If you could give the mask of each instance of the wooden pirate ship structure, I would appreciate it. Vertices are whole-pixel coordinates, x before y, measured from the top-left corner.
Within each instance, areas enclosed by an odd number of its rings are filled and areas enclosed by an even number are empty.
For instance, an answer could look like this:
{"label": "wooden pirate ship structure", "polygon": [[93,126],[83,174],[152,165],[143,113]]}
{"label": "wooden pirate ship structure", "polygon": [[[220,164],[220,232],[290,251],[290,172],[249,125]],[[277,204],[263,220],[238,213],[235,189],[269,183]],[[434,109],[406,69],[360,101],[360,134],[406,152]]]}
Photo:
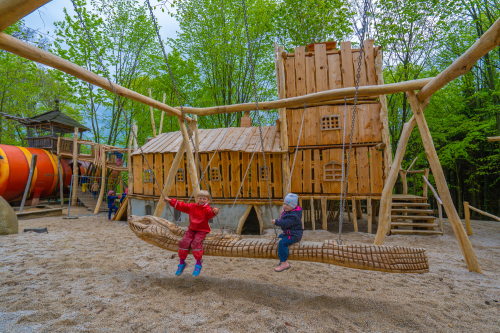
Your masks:
{"label": "wooden pirate ship structure", "polygon": [[[275,146],[269,139],[264,150],[266,160],[257,165],[276,177],[274,186],[256,192],[250,179],[242,198],[249,207],[264,200],[263,196],[274,188],[274,199],[278,206],[291,173],[293,191],[299,192],[304,200],[325,200],[337,198],[338,166],[347,165],[356,170],[356,178],[348,179],[348,197],[380,200],[379,218],[375,245],[382,245],[391,228],[391,212],[393,205],[393,190],[410,135],[416,124],[436,183],[436,189],[470,271],[481,272],[477,259],[454,205],[425,118],[425,110],[433,94],[451,81],[467,73],[478,60],[500,44],[500,18],[462,55],[436,77],[384,85],[380,67],[376,68],[378,51],[368,44],[361,60],[364,64],[359,89],[352,84],[350,72],[354,74],[353,50],[347,47],[348,43],[341,43],[340,50],[328,50],[316,44],[313,50],[296,49],[293,55],[285,53],[283,48],[275,47],[278,100],[258,103],[258,110],[279,109],[279,122],[275,129],[269,128],[266,135],[279,134],[279,152],[274,152]],[[249,112],[256,109],[255,103],[223,106],[202,109],[185,107],[183,111],[164,104],[113,83],[107,79],[27,43],[0,32],[0,47],[4,50],[25,58],[55,68],[121,96],[163,111],[178,118],[181,140],[170,167],[165,162],[174,151],[151,150],[150,156],[134,157],[134,165],[129,169],[135,182],[128,182],[137,198],[141,195],[155,196],[155,191],[135,180],[149,180],[148,176],[162,176],[162,195],[170,195],[173,188],[185,197],[192,191],[197,192],[199,177],[193,150],[210,156],[210,146],[202,153],[201,141],[191,140],[197,128],[197,121],[183,112],[197,116],[236,112],[245,112],[244,124],[249,125]],[[384,94],[405,92],[414,114],[404,127],[392,162],[387,135],[387,125],[384,116],[385,103]],[[337,152],[338,127],[341,123],[350,137],[350,128],[343,125],[342,103],[346,104],[356,95],[360,102],[360,114],[352,132],[354,149],[353,163]],[[50,0],[18,1],[12,0],[0,0],[0,31],[8,27]],[[216,191],[222,201],[225,195],[234,195],[229,172],[231,154],[237,155],[242,167],[245,151],[235,150],[234,145],[226,150],[227,168],[219,167],[219,175],[214,173],[213,183],[220,179],[221,189]],[[296,128],[305,102],[308,122],[304,129],[304,138],[297,136]],[[181,180],[177,186],[176,177],[181,177],[179,169],[183,169],[188,194],[182,193]],[[164,208],[160,195],[154,215],[161,214]],[[144,170],[143,159],[159,162],[154,166]],[[293,158],[298,155],[300,172],[292,170]],[[281,163],[281,168],[271,169],[275,163]],[[219,162],[221,167],[225,158],[221,155]],[[247,207],[242,218],[250,213]],[[158,139],[157,144],[169,143]],[[259,177],[260,170],[252,175]]]}

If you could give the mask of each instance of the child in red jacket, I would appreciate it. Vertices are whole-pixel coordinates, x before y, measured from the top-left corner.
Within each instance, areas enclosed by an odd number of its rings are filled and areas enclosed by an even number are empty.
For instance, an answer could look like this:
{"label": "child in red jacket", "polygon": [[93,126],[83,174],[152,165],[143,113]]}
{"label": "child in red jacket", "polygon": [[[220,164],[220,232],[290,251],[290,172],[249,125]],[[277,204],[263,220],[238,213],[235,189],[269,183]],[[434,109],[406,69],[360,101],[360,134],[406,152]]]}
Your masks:
{"label": "child in red jacket", "polygon": [[191,247],[194,257],[197,261],[193,272],[193,276],[197,276],[201,273],[203,249],[202,242],[211,230],[208,221],[216,216],[219,212],[218,208],[211,208],[208,204],[210,199],[210,195],[208,191],[200,190],[196,198],[196,203],[187,204],[176,199],[165,198],[165,201],[169,203],[174,208],[189,215],[189,221],[190,223],[185,235],[179,243],[179,250],[178,252],[180,260],[175,276],[181,275],[186,265],[185,260],[189,252],[189,248]]}

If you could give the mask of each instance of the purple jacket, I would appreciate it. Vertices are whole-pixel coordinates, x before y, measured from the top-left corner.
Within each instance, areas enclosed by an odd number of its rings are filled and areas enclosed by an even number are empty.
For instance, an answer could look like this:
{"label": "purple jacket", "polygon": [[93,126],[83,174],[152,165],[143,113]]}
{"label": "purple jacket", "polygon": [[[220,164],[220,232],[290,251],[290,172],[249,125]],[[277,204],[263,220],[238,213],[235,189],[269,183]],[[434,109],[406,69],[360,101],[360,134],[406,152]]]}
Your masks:
{"label": "purple jacket", "polygon": [[302,209],[298,206],[293,210],[288,212],[284,211],[281,216],[281,218],[276,220],[275,225],[280,227],[283,231],[283,237],[287,236],[297,242],[301,240],[303,233],[303,229],[301,220],[302,216]]}

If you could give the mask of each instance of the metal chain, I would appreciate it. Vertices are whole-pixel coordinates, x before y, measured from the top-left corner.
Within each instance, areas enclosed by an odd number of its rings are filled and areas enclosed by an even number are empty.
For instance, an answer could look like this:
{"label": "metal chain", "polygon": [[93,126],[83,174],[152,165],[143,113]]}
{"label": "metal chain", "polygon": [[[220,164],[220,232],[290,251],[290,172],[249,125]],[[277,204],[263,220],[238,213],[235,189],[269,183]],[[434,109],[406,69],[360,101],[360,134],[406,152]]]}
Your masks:
{"label": "metal chain", "polygon": [[[81,25],[85,31],[86,36],[90,43],[96,56],[100,66],[117,100],[119,110],[123,112],[127,124],[131,129],[131,124],[132,118],[129,119],[126,112],[124,110],[119,97],[117,93],[113,84],[110,79],[110,75],[106,67],[105,67],[102,59],[97,51],[97,48],[90,34],[79,10],[74,0],[71,0],[75,11],[79,18]],[[143,151],[142,146],[139,145],[140,152],[147,164],[149,170],[153,171]],[[155,172],[151,172],[154,181],[161,194],[162,190],[154,173]],[[132,129],[132,133],[137,143],[138,139],[136,134]],[[172,212],[169,206],[167,207],[172,215],[173,216]]]}
{"label": "metal chain", "polygon": [[[342,243],[341,237],[342,231],[342,226],[345,202],[346,198],[348,181],[347,183],[351,158],[353,133],[354,133],[355,118],[357,109],[358,92],[361,73],[361,68],[362,60],[364,52],[364,37],[366,30],[367,24],[368,4],[369,0],[364,0],[364,10],[362,22],[362,25],[359,56],[355,87],[355,92],[350,136],[348,156],[347,167],[345,171],[345,177],[346,181],[344,182],[344,172],[342,172],[342,179],[343,185],[341,189],[341,201],[339,219],[339,235],[338,244],[341,245]],[[344,133],[343,142],[343,154],[342,159],[346,158],[344,155],[345,149],[345,135]],[[344,161],[342,161],[342,166],[344,166]],[[344,120],[345,122],[345,115]],[[345,125],[344,130],[345,132]]]}
{"label": "metal chain", "polygon": [[[265,152],[264,147],[264,142],[262,132],[262,125],[261,120],[258,103],[258,98],[257,87],[255,77],[255,68],[254,68],[252,51],[250,43],[250,39],[248,25],[247,14],[246,9],[245,0],[242,0],[242,6],[244,17],[245,28],[247,40],[248,54],[249,62],[250,66],[253,85],[254,95],[256,107],[256,111],[258,123],[260,139],[262,150],[262,154],[263,158],[264,168],[266,179],[267,189],[269,202],[271,217],[273,217],[272,203],[269,183],[268,170],[266,162]],[[274,228],[276,239],[277,237],[277,229],[274,224]]]}
{"label": "metal chain", "polygon": [[297,141],[297,146],[296,146],[294,158],[292,166],[290,173],[290,175],[287,186],[286,193],[283,195],[287,195],[290,187],[292,176],[296,160],[296,158],[298,154],[298,150],[301,136],[302,130],[303,125],[306,111],[306,103],[304,103],[304,110],[301,124],[299,134]]}

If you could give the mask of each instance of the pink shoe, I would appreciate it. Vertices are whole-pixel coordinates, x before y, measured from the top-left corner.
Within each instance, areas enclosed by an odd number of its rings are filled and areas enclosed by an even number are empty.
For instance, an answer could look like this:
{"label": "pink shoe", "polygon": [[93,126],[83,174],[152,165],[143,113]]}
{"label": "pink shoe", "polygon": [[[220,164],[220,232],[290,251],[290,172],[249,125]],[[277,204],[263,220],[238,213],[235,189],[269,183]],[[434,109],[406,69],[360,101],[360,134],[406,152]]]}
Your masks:
{"label": "pink shoe", "polygon": [[276,272],[281,272],[290,268],[290,264],[286,261],[287,262],[281,262],[280,265],[278,265],[275,269]]}

